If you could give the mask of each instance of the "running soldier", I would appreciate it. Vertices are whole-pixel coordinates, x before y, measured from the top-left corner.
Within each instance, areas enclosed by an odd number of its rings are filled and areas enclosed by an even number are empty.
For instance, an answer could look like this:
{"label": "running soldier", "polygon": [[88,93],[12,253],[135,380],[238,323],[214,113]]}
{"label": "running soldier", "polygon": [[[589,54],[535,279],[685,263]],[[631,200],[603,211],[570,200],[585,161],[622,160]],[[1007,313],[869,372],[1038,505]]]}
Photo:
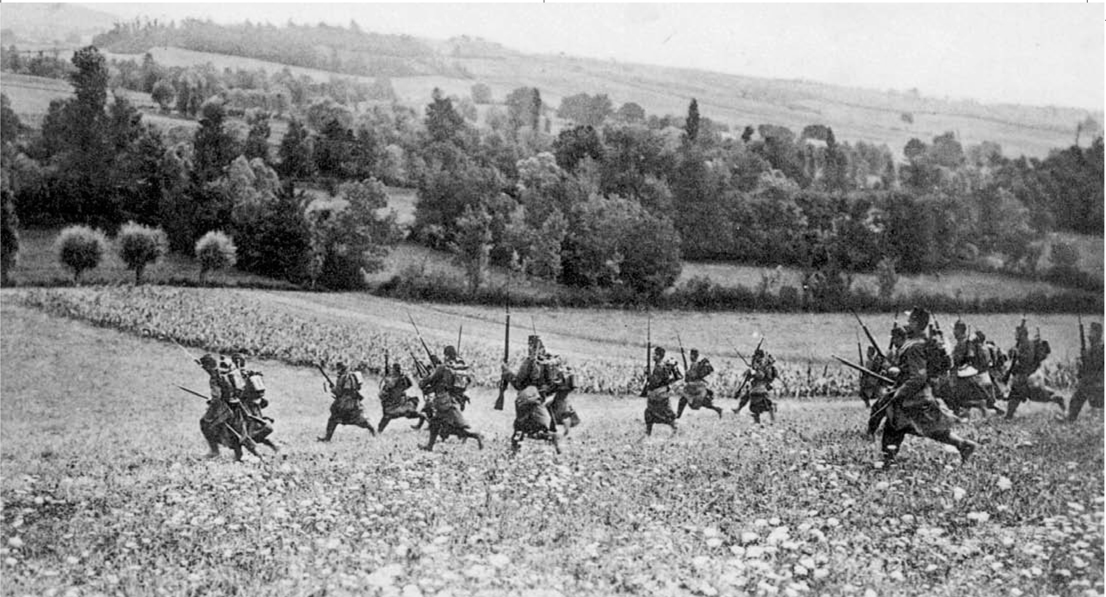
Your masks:
{"label": "running soldier", "polygon": [[[934,390],[949,406],[959,416],[969,413],[972,408],[1001,410],[995,405],[993,386],[990,379],[987,355],[984,346],[973,337],[969,337],[966,323],[959,319],[955,323],[953,332],[955,344],[951,356],[951,375],[942,376]],[[980,369],[976,366],[982,364],[986,368]]]}
{"label": "running soldier", "polygon": [[929,313],[922,308],[914,308],[910,313],[906,329],[906,340],[902,348],[897,365],[890,370],[898,382],[886,407],[887,417],[881,441],[884,463],[888,465],[893,464],[906,434],[913,434],[956,447],[960,454],[962,462],[966,462],[978,446],[975,442],[960,438],[951,431],[955,418],[941,407],[931,391],[929,369],[947,356],[936,352],[934,343],[926,337],[926,329],[929,322]]}
{"label": "running soldier", "polygon": [[418,410],[419,401],[418,397],[406,395],[406,390],[413,386],[410,377],[404,374],[399,363],[392,363],[390,370],[381,381],[379,392],[379,397],[382,408],[382,417],[378,425],[378,432],[382,433],[391,420],[400,418],[415,419],[419,421],[415,429],[420,426],[427,417]]}
{"label": "running soldier", "polygon": [[568,399],[569,394],[575,390],[575,374],[573,370],[561,356],[547,353],[541,364],[546,372],[546,377],[548,385],[546,391],[552,393],[552,399],[547,405],[552,414],[554,426],[559,424],[563,433],[566,437],[570,430],[580,424],[580,418]]}
{"label": "running soldier", "polygon": [[986,407],[1000,415],[1004,415],[1005,411],[997,405],[997,392],[993,372],[996,366],[997,352],[992,343],[988,343],[983,332],[977,330],[973,336],[972,341],[974,349],[975,360],[973,364],[978,373],[977,380],[986,396]]}
{"label": "running soldier", "polygon": [[762,349],[758,348],[754,353],[750,365],[750,369],[746,371],[745,376],[750,386],[741,400],[734,412],[738,413],[748,403],[754,423],[761,424],[760,415],[767,412],[774,424],[776,407],[773,401],[769,397],[769,393],[772,388],[771,384],[778,378],[778,371],[774,364],[774,359]]}
{"label": "running soldier", "polygon": [[428,401],[433,401],[432,414],[428,422],[430,434],[428,444],[419,448],[431,452],[438,437],[444,439],[451,435],[463,438],[475,438],[479,448],[483,450],[483,435],[473,431],[462,415],[460,404],[468,384],[462,379],[451,364],[462,364],[453,346],[446,346],[444,350],[445,362],[438,365],[430,375],[418,383]]}
{"label": "running soldier", "polygon": [[1071,422],[1075,422],[1085,403],[1089,402],[1092,408],[1103,409],[1104,385],[1103,381],[1104,370],[1103,325],[1096,322],[1091,322],[1088,337],[1089,346],[1081,360],[1077,385],[1069,406],[1067,420]]}
{"label": "running soldier", "polygon": [[1012,419],[1020,404],[1027,401],[1055,403],[1064,411],[1064,399],[1046,387],[1040,377],[1035,375],[1043,362],[1050,354],[1050,345],[1038,337],[1031,341],[1025,319],[1015,330],[1015,345],[1009,352],[1010,368],[1007,374],[1010,386],[1007,398],[1008,404],[1005,419]]}
{"label": "running soldier", "polygon": [[512,451],[518,451],[522,440],[528,438],[551,442],[556,452],[560,454],[559,437],[556,427],[556,422],[551,408],[545,404],[546,397],[555,391],[548,364],[548,357],[539,336],[531,335],[528,339],[528,354],[516,373],[512,372],[505,363],[501,366],[502,378],[518,392],[515,403],[516,415],[513,425],[511,444]]}
{"label": "running soldier", "polygon": [[230,356],[233,367],[240,375],[230,377],[232,382],[241,381],[241,388],[235,388],[242,408],[246,431],[253,440],[268,446],[275,451],[279,448],[268,438],[273,432],[273,419],[264,415],[262,411],[269,403],[265,395],[265,388],[262,373],[256,370],[247,369],[245,357],[242,353],[235,353]]}
{"label": "running soldier", "polygon": [[722,416],[722,408],[713,405],[714,391],[707,387],[706,377],[713,373],[714,369],[707,358],[699,359],[699,351],[694,347],[690,351],[690,360],[685,377],[685,383],[679,400],[676,418],[681,418],[686,406],[694,410],[705,408],[715,411],[720,419]]}
{"label": "running soldier", "polygon": [[207,403],[208,408],[200,421],[200,428],[209,446],[208,458],[214,458],[219,456],[219,445],[222,444],[235,450],[235,460],[241,460],[241,448],[232,430],[226,428],[234,422],[234,413],[230,406],[230,402],[233,398],[233,390],[225,376],[221,373],[217,359],[212,354],[204,354],[199,360],[200,365],[209,376],[209,386],[211,397]]}
{"label": "running soldier", "polygon": [[642,397],[647,397],[647,405],[644,415],[646,427],[646,436],[650,436],[654,425],[659,424],[669,425],[672,429],[674,434],[678,434],[678,425],[670,401],[670,385],[682,379],[678,366],[674,360],[665,360],[665,350],[661,347],[655,347],[654,352],[654,360],[652,371],[647,373],[647,380],[642,392]]}
{"label": "running soldier", "polygon": [[345,363],[340,362],[336,365],[337,373],[337,381],[329,389],[334,397],[330,409],[330,416],[327,423],[325,436],[316,439],[321,442],[330,442],[334,432],[338,425],[353,425],[367,429],[375,437],[376,431],[364,416],[362,405],[362,375],[358,372],[349,370]]}

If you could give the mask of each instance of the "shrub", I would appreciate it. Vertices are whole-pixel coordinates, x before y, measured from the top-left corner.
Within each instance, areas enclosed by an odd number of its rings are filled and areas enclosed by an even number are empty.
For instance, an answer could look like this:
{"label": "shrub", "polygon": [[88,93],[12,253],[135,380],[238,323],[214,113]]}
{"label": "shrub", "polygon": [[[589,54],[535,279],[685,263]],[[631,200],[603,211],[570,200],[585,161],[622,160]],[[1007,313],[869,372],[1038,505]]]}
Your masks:
{"label": "shrub", "polygon": [[201,266],[200,275],[200,282],[203,283],[208,272],[232,267],[237,262],[237,250],[232,239],[220,231],[209,231],[197,241],[195,248],[195,255]]}
{"label": "shrub", "polygon": [[156,262],[165,255],[168,249],[168,238],[164,231],[138,224],[132,221],[127,223],[121,228],[117,238],[119,256],[129,268],[135,271],[135,284],[140,286],[144,269],[149,265]]}
{"label": "shrub", "polygon": [[75,225],[63,229],[59,235],[55,244],[55,250],[62,265],[74,272],[74,283],[79,283],[80,275],[85,271],[97,267],[102,259],[107,243],[107,239],[101,231],[81,225]]}

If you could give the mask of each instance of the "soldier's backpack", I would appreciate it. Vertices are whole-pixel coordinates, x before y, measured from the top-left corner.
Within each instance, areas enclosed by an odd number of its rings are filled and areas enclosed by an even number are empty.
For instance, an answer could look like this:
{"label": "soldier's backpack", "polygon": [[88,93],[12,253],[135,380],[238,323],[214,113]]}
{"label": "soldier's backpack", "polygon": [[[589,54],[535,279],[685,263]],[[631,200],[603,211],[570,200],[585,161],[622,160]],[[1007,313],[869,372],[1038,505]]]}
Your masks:
{"label": "soldier's backpack", "polygon": [[471,370],[465,362],[459,358],[449,361],[446,365],[452,374],[452,389],[459,391],[467,390],[473,381],[473,375]]}
{"label": "soldier's backpack", "polygon": [[265,386],[262,373],[257,371],[248,371],[245,375],[245,395],[252,399],[258,399],[264,396],[265,392]]}
{"label": "soldier's backpack", "polygon": [[549,359],[543,363],[546,369],[549,382],[556,391],[570,391],[575,389],[575,378],[573,369],[558,355]]}

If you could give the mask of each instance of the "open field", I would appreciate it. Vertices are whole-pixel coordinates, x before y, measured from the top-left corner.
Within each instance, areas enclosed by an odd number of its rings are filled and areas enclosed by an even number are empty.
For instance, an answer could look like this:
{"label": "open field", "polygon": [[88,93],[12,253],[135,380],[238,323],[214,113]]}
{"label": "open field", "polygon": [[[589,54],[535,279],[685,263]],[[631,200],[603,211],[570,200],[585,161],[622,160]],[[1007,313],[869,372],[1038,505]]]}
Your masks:
{"label": "open field", "polygon": [[[573,401],[585,423],[571,434],[560,457],[547,446],[528,442],[514,459],[505,453],[511,414],[491,410],[492,392],[477,390],[466,417],[490,439],[484,451],[450,440],[428,455],[415,449],[426,438],[399,421],[375,440],[359,429],[340,427],[331,445],[313,442],[325,425],[328,402],[316,371],[263,361],[281,455],[234,465],[228,456],[205,462],[197,422],[205,406],[172,385],[203,389],[205,376],[172,345],[60,319],[13,305],[6,293],[0,305],[0,356],[5,374],[0,379],[0,466],[2,593],[332,595],[713,595],[750,594],[1007,595],[1015,588],[1028,595],[1091,595],[1103,592],[1103,441],[1101,413],[1093,410],[1075,426],[1056,425],[1046,409],[1029,407],[1013,424],[986,418],[962,430],[985,444],[967,466],[932,442],[907,439],[899,469],[878,470],[873,446],[860,438],[865,412],[859,403],[782,402],[779,423],[757,429],[743,416],[690,413],[673,440],[664,428],[642,443],[640,399],[579,395]],[[365,408],[374,422],[380,411],[370,386]]]}
{"label": "open field", "polygon": [[[66,99],[73,96],[72,85],[67,81],[63,80],[4,72],[0,78],[0,91],[10,99],[12,109],[25,125],[39,127],[49,108],[50,102],[55,99]],[[149,94],[121,89],[119,93],[138,108],[149,111],[155,106]]]}

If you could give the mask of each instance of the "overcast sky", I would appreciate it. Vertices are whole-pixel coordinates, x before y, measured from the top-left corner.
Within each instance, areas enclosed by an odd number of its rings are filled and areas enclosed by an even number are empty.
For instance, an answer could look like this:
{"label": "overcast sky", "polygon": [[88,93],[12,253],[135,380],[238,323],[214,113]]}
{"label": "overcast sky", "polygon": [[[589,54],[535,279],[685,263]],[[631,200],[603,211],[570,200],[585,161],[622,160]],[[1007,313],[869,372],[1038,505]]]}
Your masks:
{"label": "overcast sky", "polygon": [[974,98],[987,103],[1002,102],[1104,109],[1104,9],[1102,3],[1004,4],[589,4],[539,3],[365,4],[248,3],[190,4],[143,2],[87,5],[128,18],[143,14],[160,18],[207,17],[219,22],[314,23],[320,21],[346,26],[352,18],[365,30],[443,39],[462,34],[482,37],[525,52],[566,54],[624,61],[697,68],[737,74],[778,78],[799,78],[879,90],[916,88],[929,97]]}

